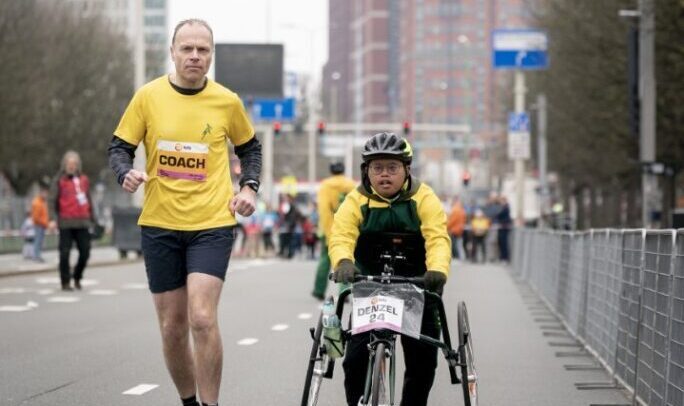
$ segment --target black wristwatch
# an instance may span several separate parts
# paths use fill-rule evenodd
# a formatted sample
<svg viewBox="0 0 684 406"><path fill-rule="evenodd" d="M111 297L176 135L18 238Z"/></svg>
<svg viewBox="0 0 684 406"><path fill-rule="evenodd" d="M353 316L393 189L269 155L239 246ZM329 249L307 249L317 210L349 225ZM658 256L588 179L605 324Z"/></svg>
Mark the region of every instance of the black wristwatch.
<svg viewBox="0 0 684 406"><path fill-rule="evenodd" d="M260 185L258 181L254 180L247 180L242 183L241 188L245 186L247 186L252 189L255 193L258 193L259 187Z"/></svg>

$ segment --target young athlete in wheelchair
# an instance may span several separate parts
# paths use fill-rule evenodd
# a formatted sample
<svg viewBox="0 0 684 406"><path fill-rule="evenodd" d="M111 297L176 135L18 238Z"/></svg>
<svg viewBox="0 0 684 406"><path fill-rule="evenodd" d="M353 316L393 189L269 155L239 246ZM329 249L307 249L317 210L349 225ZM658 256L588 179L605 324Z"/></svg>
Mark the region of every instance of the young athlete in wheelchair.
<svg viewBox="0 0 684 406"><path fill-rule="evenodd" d="M395 265L394 274L400 276L423 276L424 289L441 294L447 279L451 259L450 242L446 227L446 217L439 199L430 187L411 176L410 169L413 154L410 144L403 138L391 133L380 133L373 136L366 142L362 154L362 184L349 193L335 215L329 245L329 252L334 271L334 281L342 283L352 283L357 274L379 275L383 271L374 242L378 236L387 233L402 233L412 242L410 260ZM433 382L437 363L437 347L419 341L403 335L401 339L406 364L401 406L417 406L426 405ZM369 357L368 346L371 332L352 335L347 339L344 362L346 400L349 406L356 406L363 394ZM421 333L438 340L440 335L440 327L436 304L426 296Z"/></svg>

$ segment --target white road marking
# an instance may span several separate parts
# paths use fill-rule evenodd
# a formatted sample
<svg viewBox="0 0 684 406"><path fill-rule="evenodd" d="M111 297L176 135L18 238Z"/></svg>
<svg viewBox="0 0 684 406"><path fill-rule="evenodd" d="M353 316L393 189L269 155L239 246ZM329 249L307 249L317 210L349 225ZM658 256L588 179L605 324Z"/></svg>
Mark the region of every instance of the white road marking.
<svg viewBox="0 0 684 406"><path fill-rule="evenodd" d="M37 302L32 301L28 301L26 306L27 306L31 308L37 308L39 306Z"/></svg>
<svg viewBox="0 0 684 406"><path fill-rule="evenodd" d="M141 384L127 390L122 393L122 394L127 395L142 395L158 387L160 385L154 384Z"/></svg>
<svg viewBox="0 0 684 406"><path fill-rule="evenodd" d="M311 318L312 316L312 314L310 313L301 313L296 317L301 320L306 320Z"/></svg>
<svg viewBox="0 0 684 406"><path fill-rule="evenodd" d="M277 324L273 326L272 326L271 330L274 331L283 331L289 328L290 327L286 324Z"/></svg>
<svg viewBox="0 0 684 406"><path fill-rule="evenodd" d="M237 342L238 345L244 346L248 346L256 344L259 340L256 338L245 338Z"/></svg>
<svg viewBox="0 0 684 406"><path fill-rule="evenodd" d="M143 290L148 288L148 285L144 283L129 283L122 286L122 289Z"/></svg>
<svg viewBox="0 0 684 406"><path fill-rule="evenodd" d="M118 294L118 291L109 289L96 289L94 290L88 291L88 294L98 296L107 296L114 295Z"/></svg>
<svg viewBox="0 0 684 406"><path fill-rule="evenodd" d="M55 296L47 299L48 302L57 303L73 303L77 302L81 300L79 297L69 296Z"/></svg>
<svg viewBox="0 0 684 406"><path fill-rule="evenodd" d="M99 283L99 281L91 279L82 279L80 283L81 283L82 286L91 286L98 285Z"/></svg>
<svg viewBox="0 0 684 406"><path fill-rule="evenodd" d="M41 284L60 284L61 282L59 277L39 277L41 278L36 278L36 283Z"/></svg>
<svg viewBox="0 0 684 406"><path fill-rule="evenodd" d="M36 292L37 294L42 295L48 295L54 293L54 289L38 289Z"/></svg>
<svg viewBox="0 0 684 406"><path fill-rule="evenodd" d="M32 309L32 307L28 306L8 305L4 306L0 306L0 312L19 312L28 311Z"/></svg>
<svg viewBox="0 0 684 406"><path fill-rule="evenodd" d="M26 289L25 288L17 287L10 287L6 288L0 288L0 294L16 294L25 293Z"/></svg>

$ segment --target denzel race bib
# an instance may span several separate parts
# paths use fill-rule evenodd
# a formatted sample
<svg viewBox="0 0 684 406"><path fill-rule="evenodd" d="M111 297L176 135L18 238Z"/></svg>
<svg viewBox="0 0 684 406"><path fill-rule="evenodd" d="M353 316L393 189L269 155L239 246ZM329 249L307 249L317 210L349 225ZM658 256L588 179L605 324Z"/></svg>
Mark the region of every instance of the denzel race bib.
<svg viewBox="0 0 684 406"><path fill-rule="evenodd" d="M371 330L383 328L399 332L401 332L402 328L404 305L404 300L390 296L376 295L376 296L353 298L352 328L352 334L357 334Z"/></svg>
<svg viewBox="0 0 684 406"><path fill-rule="evenodd" d="M209 150L208 145L199 143L160 140L157 144L158 159L157 166L157 175L161 177L165 177L195 181L205 181L207 177L208 157Z"/></svg>

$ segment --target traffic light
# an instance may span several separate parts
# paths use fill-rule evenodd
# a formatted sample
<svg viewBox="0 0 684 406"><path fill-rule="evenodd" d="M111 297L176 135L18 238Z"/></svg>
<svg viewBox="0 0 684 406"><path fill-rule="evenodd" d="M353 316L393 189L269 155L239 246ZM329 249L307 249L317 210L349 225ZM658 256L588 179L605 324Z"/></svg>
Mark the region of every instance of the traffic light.
<svg viewBox="0 0 684 406"><path fill-rule="evenodd" d="M279 136L282 127L281 123L276 121L276 122L273 123L273 128L274 136Z"/></svg>
<svg viewBox="0 0 684 406"><path fill-rule="evenodd" d="M323 121L319 121L317 125L317 133L319 136L323 136L324 135L326 130L326 126L324 122Z"/></svg>
<svg viewBox="0 0 684 406"><path fill-rule="evenodd" d="M408 121L404 121L403 124L403 133L405 137L408 137L410 135L411 131L411 126L409 122Z"/></svg>
<svg viewBox="0 0 684 406"><path fill-rule="evenodd" d="M462 176L463 186L466 187L468 186L471 179L471 175L468 171L464 171L463 175Z"/></svg>

